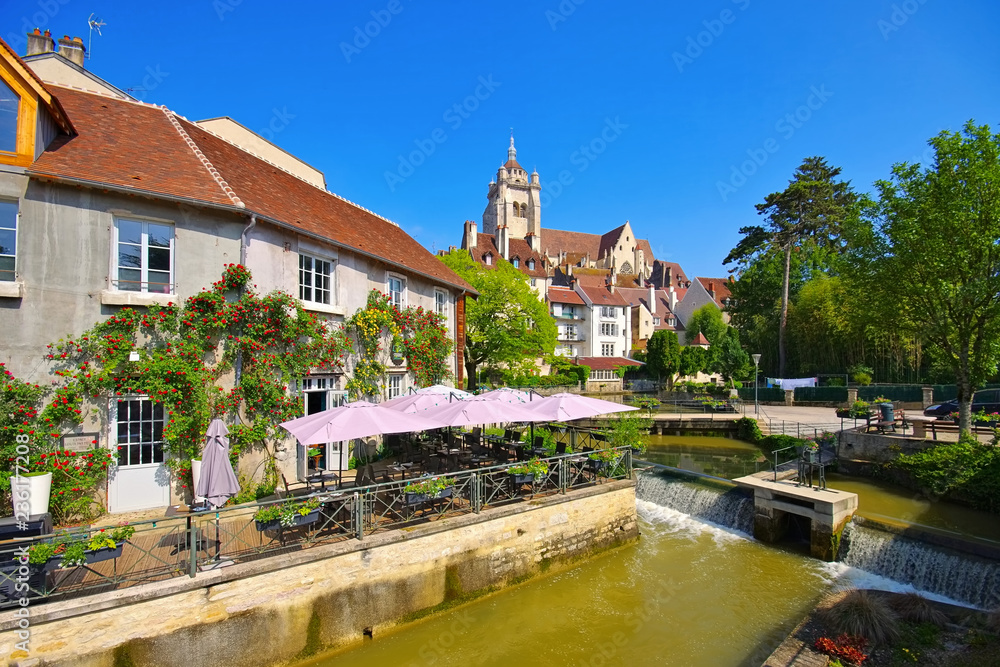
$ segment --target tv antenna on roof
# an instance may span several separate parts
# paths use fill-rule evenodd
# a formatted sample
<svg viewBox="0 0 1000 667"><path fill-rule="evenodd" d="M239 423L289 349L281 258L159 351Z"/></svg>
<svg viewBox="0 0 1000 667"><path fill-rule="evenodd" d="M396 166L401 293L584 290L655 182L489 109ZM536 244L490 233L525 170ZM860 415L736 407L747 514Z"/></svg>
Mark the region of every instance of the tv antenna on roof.
<svg viewBox="0 0 1000 667"><path fill-rule="evenodd" d="M86 58L92 58L92 36L95 29L100 37L102 35L100 28L106 25L95 13L92 13L88 19L89 33Z"/></svg>

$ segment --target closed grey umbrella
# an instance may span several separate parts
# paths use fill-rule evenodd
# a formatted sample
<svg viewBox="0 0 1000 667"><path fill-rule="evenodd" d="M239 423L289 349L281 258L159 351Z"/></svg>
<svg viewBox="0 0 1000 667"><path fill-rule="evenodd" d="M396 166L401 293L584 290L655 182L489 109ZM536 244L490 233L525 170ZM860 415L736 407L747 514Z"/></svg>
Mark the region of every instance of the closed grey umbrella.
<svg viewBox="0 0 1000 667"><path fill-rule="evenodd" d="M204 497L212 508L219 508L230 498L239 493L239 484L229 459L228 429L220 419L213 419L208 428L202 460L201 476L194 494Z"/></svg>

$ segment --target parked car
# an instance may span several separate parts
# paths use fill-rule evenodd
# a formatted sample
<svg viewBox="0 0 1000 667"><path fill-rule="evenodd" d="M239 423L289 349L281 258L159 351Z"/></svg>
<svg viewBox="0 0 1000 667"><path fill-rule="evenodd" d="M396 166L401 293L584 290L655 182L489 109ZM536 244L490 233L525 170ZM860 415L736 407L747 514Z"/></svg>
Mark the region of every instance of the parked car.
<svg viewBox="0 0 1000 667"><path fill-rule="evenodd" d="M973 396L972 409L972 413L983 411L988 414L996 412L1000 412L1000 390L996 389L989 389L975 392ZM934 416L940 418L947 418L951 413L958 412L959 406L957 399L930 406L924 410L924 415L929 416Z"/></svg>

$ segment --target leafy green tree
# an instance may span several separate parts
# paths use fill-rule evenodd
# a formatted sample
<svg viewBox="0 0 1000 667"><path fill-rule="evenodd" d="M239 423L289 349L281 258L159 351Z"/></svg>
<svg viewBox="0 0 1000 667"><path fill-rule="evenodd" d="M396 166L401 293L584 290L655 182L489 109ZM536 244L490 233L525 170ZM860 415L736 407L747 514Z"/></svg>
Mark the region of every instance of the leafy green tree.
<svg viewBox="0 0 1000 667"><path fill-rule="evenodd" d="M674 331L660 330L654 333L648 342L645 357L647 372L656 376L661 383L664 377L667 381L668 390L672 391L677 374L680 370L681 356L681 349L677 335Z"/></svg>
<svg viewBox="0 0 1000 667"><path fill-rule="evenodd" d="M679 376L693 376L700 372L707 370L708 364L708 351L703 348L696 346L687 346L681 349L680 359Z"/></svg>
<svg viewBox="0 0 1000 667"><path fill-rule="evenodd" d="M748 353L740 346L739 333L735 328L727 327L725 334L710 349L713 354L713 369L721 374L726 381L743 380L753 373L753 364Z"/></svg>
<svg viewBox="0 0 1000 667"><path fill-rule="evenodd" d="M902 163L893 167L891 179L876 182L878 199L866 207L865 225L859 226L850 237L853 283L871 296L867 301L877 316L913 333L934 346L940 362L948 364L957 383L961 431L970 429L972 393L996 372L1000 356L1000 136L970 120L960 132L943 132L929 141L936 154L932 166Z"/></svg>
<svg viewBox="0 0 1000 667"><path fill-rule="evenodd" d="M692 344L698 333L703 333L710 343L714 345L725 335L728 326L723 319L722 313L714 303L708 303L693 312L685 325L686 329L686 341L688 345Z"/></svg>
<svg viewBox="0 0 1000 667"><path fill-rule="evenodd" d="M788 315L789 290L793 251L808 242L825 247L836 247L842 226L855 212L857 199L848 182L836 180L841 168L830 167L822 157L809 157L799 166L785 190L769 194L763 203L756 205L758 213L767 217L767 226L747 226L739 230L743 237L722 263L741 261L758 254L777 251L783 254L783 263L780 317L778 331L778 374L784 378L786 367L786 331Z"/></svg>
<svg viewBox="0 0 1000 667"><path fill-rule="evenodd" d="M478 264L464 250L455 250L440 258L444 263L473 286L480 294L478 299L467 301L464 357L470 391L477 387L477 369L482 365L492 366L513 364L528 357L540 357L554 351L556 340L556 326L545 305L530 287L526 276L502 258L495 267L485 268Z"/></svg>

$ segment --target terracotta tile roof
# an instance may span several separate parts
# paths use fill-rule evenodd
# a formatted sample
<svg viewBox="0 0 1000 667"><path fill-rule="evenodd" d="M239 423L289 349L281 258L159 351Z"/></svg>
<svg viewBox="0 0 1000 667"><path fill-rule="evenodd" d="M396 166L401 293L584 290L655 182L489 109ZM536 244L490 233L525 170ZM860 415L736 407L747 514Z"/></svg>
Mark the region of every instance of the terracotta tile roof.
<svg viewBox="0 0 1000 667"><path fill-rule="evenodd" d="M561 252L574 253L581 256L588 253L592 261L598 260L601 239L599 235L585 233L542 228L541 232L542 248L549 256L558 256Z"/></svg>
<svg viewBox="0 0 1000 667"><path fill-rule="evenodd" d="M589 255L591 261L597 261L603 257L606 250L610 250L619 240L625 225L624 224L602 235L543 228L541 234L543 251L550 256L558 256L562 251L567 253L566 263L577 264L585 255ZM654 258L651 247L648 241L643 239L635 239L636 245L644 251L646 261L652 262Z"/></svg>
<svg viewBox="0 0 1000 667"><path fill-rule="evenodd" d="M717 306L722 310L725 306L725 301L731 297L728 278L710 278L699 277L695 278L702 284L706 291L714 291L714 298Z"/></svg>
<svg viewBox="0 0 1000 667"><path fill-rule="evenodd" d="M643 305L650 311L648 302L649 298L649 289L625 288L618 287L617 292L633 306ZM654 297L656 300L656 316L666 316L670 314L671 310L669 304L669 294L664 290L654 290Z"/></svg>
<svg viewBox="0 0 1000 667"><path fill-rule="evenodd" d="M504 168L509 170L512 169L519 169L524 171L523 167L514 159L509 159L503 166Z"/></svg>
<svg viewBox="0 0 1000 667"><path fill-rule="evenodd" d="M518 270L529 277L538 278L548 278L547 274L544 268L544 258L533 252L525 241L520 239L512 239L507 243L511 261L516 257L519 261ZM472 259L486 268L494 268L502 256L497 246L495 237L487 234L477 234L477 245L469 249ZM485 263L485 256L490 253L493 257L491 266ZM528 269L528 262L531 258L535 260L535 270Z"/></svg>
<svg viewBox="0 0 1000 667"><path fill-rule="evenodd" d="M618 292L612 293L607 289L602 287L598 288L581 284L581 289L593 303L596 306L628 306L629 304Z"/></svg>
<svg viewBox="0 0 1000 667"><path fill-rule="evenodd" d="M616 243L617 245L625 226L623 223L622 225L602 235L600 239L599 252L598 250L599 256L603 257L607 251L613 250Z"/></svg>
<svg viewBox="0 0 1000 667"><path fill-rule="evenodd" d="M520 262L519 269L528 276L536 278L547 278L547 273L545 267L545 259L540 255L531 249L527 241L517 238L508 240L509 259L519 258ZM534 259L534 269L528 269L528 261Z"/></svg>
<svg viewBox="0 0 1000 667"><path fill-rule="evenodd" d="M551 303L556 303L582 305L586 305L581 296L574 290L562 287L548 287L548 301Z"/></svg>
<svg viewBox="0 0 1000 667"><path fill-rule="evenodd" d="M594 370L613 370L618 367L627 366L641 366L645 364L631 359L620 357L578 357L573 360L574 364L587 366Z"/></svg>
<svg viewBox="0 0 1000 667"><path fill-rule="evenodd" d="M275 222L331 241L337 245L364 253L446 284L475 293L471 287L398 226L331 193L322 190L262 160L162 108L58 87L56 91L79 132L79 137L59 137L30 168L31 175L65 178L147 194L179 198L226 208L240 214L255 213Z"/></svg>
<svg viewBox="0 0 1000 667"><path fill-rule="evenodd" d="M699 332L690 344L696 346L710 346L710 342L705 336L702 332Z"/></svg>
<svg viewBox="0 0 1000 667"><path fill-rule="evenodd" d="M162 108L64 88L53 88L80 133L76 137L59 136L31 166L30 173L83 180L98 185L109 185L145 193L189 199L230 207L234 204L192 149L182 138Z"/></svg>
<svg viewBox="0 0 1000 667"><path fill-rule="evenodd" d="M672 283L676 288L679 280L686 283L688 279L681 266L677 263L657 260L653 264L653 271L650 280L655 286L665 288L670 286L664 283L664 276L665 270L671 271Z"/></svg>

